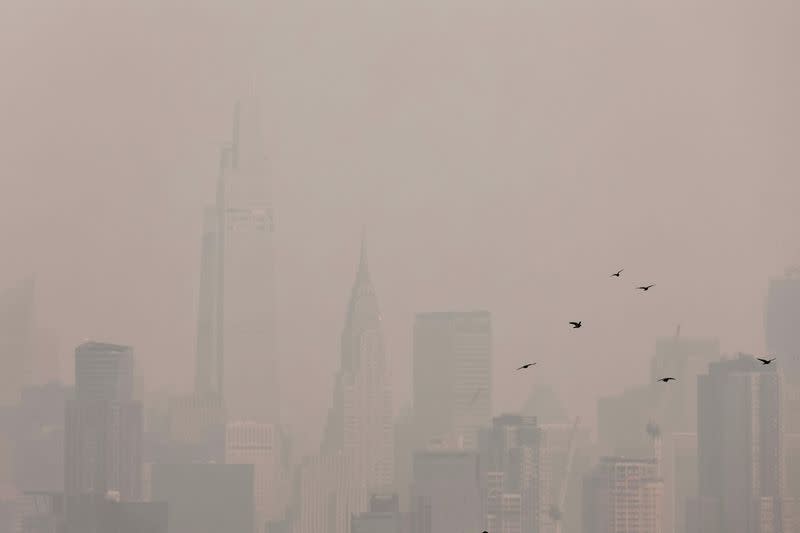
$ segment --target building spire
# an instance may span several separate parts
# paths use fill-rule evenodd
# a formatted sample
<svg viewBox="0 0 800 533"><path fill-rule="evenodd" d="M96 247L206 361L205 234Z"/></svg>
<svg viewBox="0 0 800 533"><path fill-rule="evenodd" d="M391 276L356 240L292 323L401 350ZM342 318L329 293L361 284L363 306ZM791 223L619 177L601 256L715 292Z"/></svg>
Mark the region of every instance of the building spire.
<svg viewBox="0 0 800 533"><path fill-rule="evenodd" d="M360 254L358 274L359 278L364 277L369 275L368 266L367 256L366 239L366 224L362 225L361 237Z"/></svg>
<svg viewBox="0 0 800 533"><path fill-rule="evenodd" d="M232 151L232 166L240 171L255 173L263 173L266 169L265 147L260 122L260 108L258 96L258 84L254 74L247 86L244 96L236 102L234 117Z"/></svg>

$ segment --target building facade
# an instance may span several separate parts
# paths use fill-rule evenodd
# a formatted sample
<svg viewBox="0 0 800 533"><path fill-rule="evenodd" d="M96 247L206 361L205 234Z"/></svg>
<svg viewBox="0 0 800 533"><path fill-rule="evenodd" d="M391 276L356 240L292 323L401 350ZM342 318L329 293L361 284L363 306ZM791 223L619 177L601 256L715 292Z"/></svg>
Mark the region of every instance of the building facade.
<svg viewBox="0 0 800 533"><path fill-rule="evenodd" d="M698 377L698 498L692 503L694 522L687 525L689 531L708 533L783 533L789 531L788 503L785 497L785 473L783 443L781 377L774 365L763 365L750 356L741 355L737 358L719 361L710 366L708 374Z"/></svg>
<svg viewBox="0 0 800 533"><path fill-rule="evenodd" d="M67 403L65 427L65 491L68 514L72 505L85 495L104 495L109 492L117 492L122 501L135 501L141 498L143 424L142 405L133 400L133 351L130 347L104 343L88 342L77 347L75 354L75 398Z"/></svg>
<svg viewBox="0 0 800 533"><path fill-rule="evenodd" d="M282 434L276 425L253 422L235 422L227 424L225 443L225 464L251 464L254 468L254 522L259 531L263 531L265 524L270 521L276 521L283 517L285 509L288 504L288 466L283 448Z"/></svg>
<svg viewBox="0 0 800 533"><path fill-rule="evenodd" d="M643 460L634 460L617 457L603 457L595 468L584 478L583 493L583 533L661 533L663 521L663 483L658 474L658 467L655 459Z"/></svg>
<svg viewBox="0 0 800 533"><path fill-rule="evenodd" d="M547 512L550 504L550 481L546 458L545 434L538 425L535 417L516 415L495 416L491 429L480 432L480 464L485 486L486 522L488 530L512 533L541 533L549 519Z"/></svg>

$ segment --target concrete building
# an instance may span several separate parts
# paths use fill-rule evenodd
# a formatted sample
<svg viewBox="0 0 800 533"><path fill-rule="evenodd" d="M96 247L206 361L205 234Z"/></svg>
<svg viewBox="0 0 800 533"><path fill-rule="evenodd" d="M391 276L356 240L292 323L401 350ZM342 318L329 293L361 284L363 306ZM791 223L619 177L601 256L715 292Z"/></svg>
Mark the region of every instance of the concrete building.
<svg viewBox="0 0 800 533"><path fill-rule="evenodd" d="M583 495L583 533L661 533L663 521L663 483L658 474L658 467L655 459L637 460L616 457L603 457L595 468L584 478Z"/></svg>
<svg viewBox="0 0 800 533"><path fill-rule="evenodd" d="M104 343L88 342L77 347L75 354L75 399L68 402L66 412L65 465L65 490L68 516L72 505L83 495L104 495L109 491L118 492L122 501L138 501L141 497L143 422L141 404L132 400L133 390L133 352L130 347Z"/></svg>
<svg viewBox="0 0 800 533"><path fill-rule="evenodd" d="M335 455L321 456L305 459L298 469L294 492L293 533L350 533L352 517L367 511L367 487L356 478L356 459L349 454L340 453Z"/></svg>
<svg viewBox="0 0 800 533"><path fill-rule="evenodd" d="M414 453L413 482L411 493L412 513L415 533L462 533L466 531L480 531L484 524L484 511L480 476L479 457L476 452L460 450L428 450Z"/></svg>
<svg viewBox="0 0 800 533"><path fill-rule="evenodd" d="M161 458L161 462L174 463L178 462L221 463L225 461L226 413L220 397L214 394L196 395L170 398L168 410L168 428L167 457Z"/></svg>
<svg viewBox="0 0 800 533"><path fill-rule="evenodd" d="M282 518L288 503L289 482L287 458L283 448L283 439L279 428L271 424L263 424L255 422L234 422L227 425L225 444L225 464L249 464L254 466L254 522L259 531L263 531L265 523Z"/></svg>
<svg viewBox="0 0 800 533"><path fill-rule="evenodd" d="M493 419L492 427L480 433L480 468L485 479L486 525L490 530L499 531L535 533L541 532L550 520L547 512L550 505L550 472L546 458L545 434L538 425L535 417L516 415L503 415Z"/></svg>
<svg viewBox="0 0 800 533"><path fill-rule="evenodd" d="M414 326L413 357L413 393L415 418L419 435L424 442L436 438L452 436L463 441L465 449L477 449L477 431L489 424L492 413L492 338L491 315L486 311L469 312L438 312L417 314Z"/></svg>
<svg viewBox="0 0 800 533"><path fill-rule="evenodd" d="M707 533L784 533L790 530L789 506L785 496L784 433L782 421L782 402L781 377L775 365L763 365L750 356L741 355L737 358L724 360L711 364L708 374L698 377L698 497L692 504L693 508L690 512L696 522L688 524L688 531Z"/></svg>

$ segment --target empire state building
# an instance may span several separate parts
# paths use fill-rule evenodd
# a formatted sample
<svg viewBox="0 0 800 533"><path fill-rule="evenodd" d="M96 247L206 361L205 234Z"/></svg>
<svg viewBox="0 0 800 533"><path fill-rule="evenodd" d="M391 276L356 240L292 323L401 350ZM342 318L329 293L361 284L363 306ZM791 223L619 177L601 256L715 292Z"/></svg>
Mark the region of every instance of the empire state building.
<svg viewBox="0 0 800 533"><path fill-rule="evenodd" d="M218 185L216 205L205 211L198 322L196 382L195 387L197 394L220 397L230 419L279 423L279 396L275 331L275 298L273 240L274 222L269 188L268 169L260 127L259 106L254 96L250 96L236 105L232 144L223 150Z"/></svg>

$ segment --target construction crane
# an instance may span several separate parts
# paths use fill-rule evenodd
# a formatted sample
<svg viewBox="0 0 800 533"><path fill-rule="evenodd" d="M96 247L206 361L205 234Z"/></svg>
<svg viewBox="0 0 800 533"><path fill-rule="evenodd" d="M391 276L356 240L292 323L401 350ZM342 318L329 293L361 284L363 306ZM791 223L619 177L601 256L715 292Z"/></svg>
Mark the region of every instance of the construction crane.
<svg viewBox="0 0 800 533"><path fill-rule="evenodd" d="M551 505L549 515L553 521L555 526L555 533L561 533L561 525L563 517L566 497L576 445L575 440L580 418L576 416L569 439L568 446L567 459L563 479L560 488L560 492L558 500L556 504Z"/></svg>

